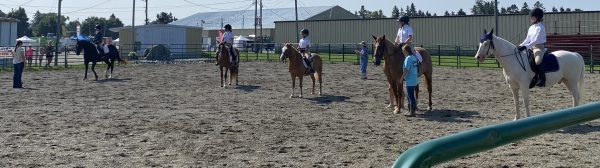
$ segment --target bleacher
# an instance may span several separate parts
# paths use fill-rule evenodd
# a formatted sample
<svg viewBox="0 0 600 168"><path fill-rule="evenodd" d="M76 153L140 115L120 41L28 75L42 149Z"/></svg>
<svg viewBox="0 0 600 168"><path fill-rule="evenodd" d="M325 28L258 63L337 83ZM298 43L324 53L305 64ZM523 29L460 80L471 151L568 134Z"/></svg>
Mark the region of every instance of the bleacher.
<svg viewBox="0 0 600 168"><path fill-rule="evenodd" d="M582 55L587 64L589 63L590 55L590 45L593 46L592 49L593 58L596 63L600 62L600 35L547 35L547 41L546 46L550 51L563 50L576 52Z"/></svg>

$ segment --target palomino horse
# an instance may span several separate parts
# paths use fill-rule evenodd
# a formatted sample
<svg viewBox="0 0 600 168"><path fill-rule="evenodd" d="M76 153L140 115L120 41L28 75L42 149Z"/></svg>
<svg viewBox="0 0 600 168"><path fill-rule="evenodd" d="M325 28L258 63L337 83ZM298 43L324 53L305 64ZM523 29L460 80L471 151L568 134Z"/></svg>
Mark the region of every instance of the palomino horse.
<svg viewBox="0 0 600 168"><path fill-rule="evenodd" d="M504 76L512 91L516 112L515 120L520 119L519 96L519 89L524 99L524 104L527 117L530 117L529 106L529 87L530 83L536 74L529 65L526 52L518 52L517 46L503 39L493 35L493 30L488 33L484 30L475 58L482 63L486 57L493 54L502 67ZM557 51L550 53L557 58L559 68L554 72L546 71L546 86L548 87L556 83L562 82L567 86L573 97L573 107L578 105L584 89L584 61L582 56L578 53L566 51ZM547 55L543 60L549 60Z"/></svg>
<svg viewBox="0 0 600 168"><path fill-rule="evenodd" d="M318 95L320 96L322 92L322 61L319 55L313 53L311 61L312 63L312 67L316 73L312 74L307 74L307 71L303 63L303 59L301 53L297 49L293 48L291 44L287 43L282 49L282 53L280 57L280 61L284 61L289 57L289 70L292 80L292 92L290 98L294 96L295 83L295 79L298 78L299 80L300 93L299 97L302 97L303 76L310 75L313 85L311 94L315 94L315 79L318 79L319 83L319 91Z"/></svg>
<svg viewBox="0 0 600 168"><path fill-rule="evenodd" d="M221 77L221 81L220 85L221 87L225 87L224 79L227 80L227 74L229 70L230 76L228 84L229 85L231 85L233 80L235 79L235 84L238 85L238 66L240 65L236 65L230 62L230 59L228 47L224 46L226 45L222 43L219 43L217 54L219 58L219 66ZM236 52L239 57L239 51L239 50L235 49ZM225 67L225 72L223 72L223 71ZM239 63L239 58L238 59L237 57L238 61Z"/></svg>
<svg viewBox="0 0 600 168"><path fill-rule="evenodd" d="M383 69L388 81L389 86L390 100L390 105L396 105L394 112L398 113L403 106L403 88L402 79L400 79L402 72L403 68L402 67L405 57L402 52L400 47L396 47L392 42L386 39L384 34L384 36L380 37L373 36L375 43L375 51L374 55L375 59L375 65L379 66L382 58L385 57L384 69ZM428 105L428 110L432 110L432 103L431 99L432 95L432 66L431 57L429 53L424 49L419 47L415 47L415 50L421 54L423 61L420 66L419 71L419 76L424 75L428 92L428 96L429 100ZM416 97L418 100L419 91L418 86L416 90Z"/></svg>

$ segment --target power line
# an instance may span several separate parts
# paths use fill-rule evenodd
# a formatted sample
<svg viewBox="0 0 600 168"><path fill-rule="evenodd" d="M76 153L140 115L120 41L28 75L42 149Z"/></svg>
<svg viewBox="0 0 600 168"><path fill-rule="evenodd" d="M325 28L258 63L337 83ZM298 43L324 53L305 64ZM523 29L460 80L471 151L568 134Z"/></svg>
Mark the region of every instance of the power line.
<svg viewBox="0 0 600 168"><path fill-rule="evenodd" d="M102 4L105 4L111 1L112 0L106 0L102 2L89 7L84 8L79 10L69 11L71 12L65 12L65 14L73 13L76 12L83 11L88 9L93 8Z"/></svg>
<svg viewBox="0 0 600 168"><path fill-rule="evenodd" d="M230 8L219 8L209 7L211 6L201 4L195 3L189 0L184 0L184 1L194 5L210 9L219 10L233 10ZM243 1L239 1L229 2L225 2L219 4L227 4L239 2L246 2L249 0L245 0Z"/></svg>

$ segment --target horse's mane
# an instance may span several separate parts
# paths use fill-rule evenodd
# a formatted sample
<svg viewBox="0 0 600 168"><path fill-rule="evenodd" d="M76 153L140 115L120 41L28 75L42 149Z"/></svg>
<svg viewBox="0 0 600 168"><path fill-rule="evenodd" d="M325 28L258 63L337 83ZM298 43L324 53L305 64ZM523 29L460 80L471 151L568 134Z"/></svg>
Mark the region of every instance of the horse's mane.
<svg viewBox="0 0 600 168"><path fill-rule="evenodd" d="M495 35L492 36L497 39L510 45L511 47L516 48L516 45L509 41L499 37Z"/></svg>
<svg viewBox="0 0 600 168"><path fill-rule="evenodd" d="M296 56L302 57L302 55L298 49L294 47L289 43L288 43L283 46L287 47L285 48L289 50L290 49L292 49L293 53L293 54L297 54Z"/></svg>

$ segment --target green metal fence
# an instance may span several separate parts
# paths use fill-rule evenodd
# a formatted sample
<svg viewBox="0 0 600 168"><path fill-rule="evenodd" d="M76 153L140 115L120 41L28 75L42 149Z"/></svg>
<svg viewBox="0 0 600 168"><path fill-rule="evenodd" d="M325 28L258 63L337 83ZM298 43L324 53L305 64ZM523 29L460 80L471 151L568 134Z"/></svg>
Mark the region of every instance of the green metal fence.
<svg viewBox="0 0 600 168"><path fill-rule="evenodd" d="M600 118L600 102L596 102L590 104L548 113L536 116L518 120L471 130L428 141L415 146L402 153L393 164L392 168L425 168L448 161L487 150L520 140L539 135L559 129L593 120Z"/></svg>

